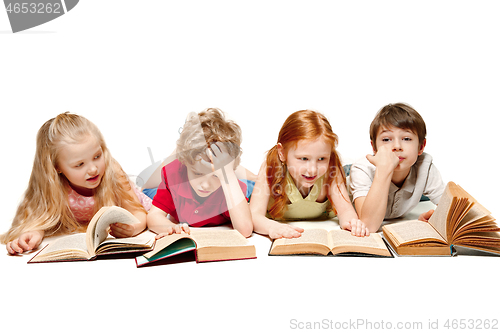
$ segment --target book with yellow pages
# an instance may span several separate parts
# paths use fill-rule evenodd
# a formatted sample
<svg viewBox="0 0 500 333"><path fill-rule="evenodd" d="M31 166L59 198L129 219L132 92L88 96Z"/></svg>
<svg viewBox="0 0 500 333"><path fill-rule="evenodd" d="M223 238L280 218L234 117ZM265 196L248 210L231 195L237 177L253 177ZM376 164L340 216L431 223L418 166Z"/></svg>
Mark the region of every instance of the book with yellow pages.
<svg viewBox="0 0 500 333"><path fill-rule="evenodd" d="M480 204L469 194L459 186L452 182L449 182L433 214L428 222L418 221L406 221L382 226L383 234L385 239L398 255L413 255L430 256L434 255L451 256L462 253L482 255L500 255L500 230L490 212Z"/></svg>
<svg viewBox="0 0 500 333"><path fill-rule="evenodd" d="M370 256L383 257L393 257L387 246L379 234L374 233L366 237L358 237L351 235L350 231L335 229L329 231L325 229L305 229L300 237L288 239L284 238L274 240L270 250L269 255L326 255L330 254L335 255Z"/></svg>
<svg viewBox="0 0 500 333"><path fill-rule="evenodd" d="M168 264L173 262L177 262L177 257L187 253L192 253L196 262L224 261L229 260L251 259L256 258L256 250L254 245L249 244L248 240L236 230L226 230L211 228L190 228L190 234L185 233L168 235L157 240L154 249L140 256L136 257L136 266L140 267L154 263L159 264Z"/></svg>
<svg viewBox="0 0 500 333"><path fill-rule="evenodd" d="M93 217L88 226L86 233L80 233L64 236L50 243L38 252L28 263L52 262L67 261L91 260L101 255L109 255L149 251L153 248L155 240L155 235L148 230L134 237L124 238L116 238L109 236L108 231L110 225L117 222L127 224L139 223L136 217L128 211L118 206L102 207Z"/></svg>

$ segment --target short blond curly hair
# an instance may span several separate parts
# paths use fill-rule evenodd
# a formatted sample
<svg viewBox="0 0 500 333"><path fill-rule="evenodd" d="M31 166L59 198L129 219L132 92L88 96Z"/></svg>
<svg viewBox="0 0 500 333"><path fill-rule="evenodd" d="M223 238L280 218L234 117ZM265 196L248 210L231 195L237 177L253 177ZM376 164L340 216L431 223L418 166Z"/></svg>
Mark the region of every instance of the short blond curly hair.
<svg viewBox="0 0 500 333"><path fill-rule="evenodd" d="M181 132L180 137L177 141L176 151L178 160L182 163L192 165L201 158L209 161L209 157L205 153L210 144L218 142L231 143L226 145L229 155L235 159L234 168L239 165L241 154L242 153L240 147L242 139L241 128L234 121L226 119L224 114L219 108L208 108L197 114L193 113L188 116Z"/></svg>

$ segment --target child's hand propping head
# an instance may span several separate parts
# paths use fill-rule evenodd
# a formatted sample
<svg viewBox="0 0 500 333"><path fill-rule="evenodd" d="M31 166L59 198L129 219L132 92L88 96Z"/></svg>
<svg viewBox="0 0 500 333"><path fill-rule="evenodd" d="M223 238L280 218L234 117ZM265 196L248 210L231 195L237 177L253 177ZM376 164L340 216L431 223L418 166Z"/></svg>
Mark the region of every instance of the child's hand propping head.
<svg viewBox="0 0 500 333"><path fill-rule="evenodd" d="M222 174L222 169L228 167L232 170L234 169L235 158L230 155L229 151L228 146L231 146L231 150L240 149L236 145L230 142L218 142L210 144L206 151L209 158L210 162L202 160L201 163L207 166L210 166L214 172Z"/></svg>
<svg viewBox="0 0 500 333"><path fill-rule="evenodd" d="M367 155L366 157L369 162L378 168L385 168L392 171L399 165L400 161L396 153L392 151L389 147L385 146L381 146L374 155Z"/></svg>

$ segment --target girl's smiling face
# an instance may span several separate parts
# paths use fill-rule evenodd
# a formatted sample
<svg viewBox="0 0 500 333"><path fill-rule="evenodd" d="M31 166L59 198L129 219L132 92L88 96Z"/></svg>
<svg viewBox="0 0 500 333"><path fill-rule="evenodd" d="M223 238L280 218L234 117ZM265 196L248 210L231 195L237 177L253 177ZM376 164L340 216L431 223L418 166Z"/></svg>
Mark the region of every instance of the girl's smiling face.
<svg viewBox="0 0 500 333"><path fill-rule="evenodd" d="M321 138L314 140L302 140L298 141L296 147L291 147L286 153L280 142L278 145L278 152L280 159L283 163L286 163L287 169L295 183L295 184L304 197L307 195L317 179L324 175L328 170L328 168L332 151L332 146Z"/></svg>
<svg viewBox="0 0 500 333"><path fill-rule="evenodd" d="M65 144L60 148L56 168L58 172L64 174L73 189L82 195L89 196L93 194L93 190L99 186L105 171L105 161L101 147L97 139L92 136L89 136L80 143Z"/></svg>

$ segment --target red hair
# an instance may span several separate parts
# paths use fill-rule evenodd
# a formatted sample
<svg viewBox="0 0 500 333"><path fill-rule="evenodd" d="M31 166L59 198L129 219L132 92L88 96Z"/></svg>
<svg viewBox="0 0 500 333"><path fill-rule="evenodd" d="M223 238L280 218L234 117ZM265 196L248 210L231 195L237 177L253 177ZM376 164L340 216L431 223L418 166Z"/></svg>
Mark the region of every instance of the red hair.
<svg viewBox="0 0 500 333"><path fill-rule="evenodd" d="M336 149L338 142L338 136L333 132L330 124L326 117L318 112L310 110L302 110L293 113L286 119L279 133L278 141L283 147L285 156L290 148L295 148L300 140L314 141L320 138L330 144L332 148L328 170L325 176L324 184L331 185L334 181L338 187L340 183L345 183L345 174ZM284 191L285 187L286 166L280 161L276 145L268 151L266 160L267 166L266 174L269 187L274 202L269 210L270 216L275 219L283 217L285 212L288 199ZM328 199L333 203L328 194Z"/></svg>

